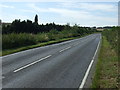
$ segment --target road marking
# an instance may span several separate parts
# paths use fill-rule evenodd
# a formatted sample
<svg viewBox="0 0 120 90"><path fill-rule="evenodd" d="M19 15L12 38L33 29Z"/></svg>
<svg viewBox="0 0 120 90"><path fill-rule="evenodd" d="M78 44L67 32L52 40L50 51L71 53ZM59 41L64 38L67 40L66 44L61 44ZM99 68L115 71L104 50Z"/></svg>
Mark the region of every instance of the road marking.
<svg viewBox="0 0 120 90"><path fill-rule="evenodd" d="M87 40L83 40L85 41L82 41L73 45L74 46L76 46L83 43L84 42L88 41Z"/></svg>
<svg viewBox="0 0 120 90"><path fill-rule="evenodd" d="M2 80L3 79L6 77L2 76Z"/></svg>
<svg viewBox="0 0 120 90"><path fill-rule="evenodd" d="M100 43L99 41L97 48L93 57L93 61L94 60L96 55L99 48Z"/></svg>
<svg viewBox="0 0 120 90"><path fill-rule="evenodd" d="M77 44L73 45L75 46L79 45Z"/></svg>
<svg viewBox="0 0 120 90"><path fill-rule="evenodd" d="M68 47L59 51L60 52L62 52L70 48L72 48L70 47L72 46Z"/></svg>
<svg viewBox="0 0 120 90"><path fill-rule="evenodd" d="M77 43L72 46L76 46L80 44L81 43Z"/></svg>
<svg viewBox="0 0 120 90"><path fill-rule="evenodd" d="M91 63L89 64L89 66L87 70L81 84L80 83L79 90L81 90L83 88L95 58L95 56L97 52L100 45L100 40L99 43L98 42L97 48L94 55L92 60ZM101 40L101 39L100 39Z"/></svg>
<svg viewBox="0 0 120 90"><path fill-rule="evenodd" d="M30 66L35 64L39 62L52 56L53 55L49 55L45 57L40 59L40 60L35 61L22 67L15 70L12 72L17 72Z"/></svg>
<svg viewBox="0 0 120 90"><path fill-rule="evenodd" d="M81 84L79 88L83 88L83 87L85 83L90 70L92 65L94 61L93 59L91 62L92 63L90 63L88 68L83 79Z"/></svg>

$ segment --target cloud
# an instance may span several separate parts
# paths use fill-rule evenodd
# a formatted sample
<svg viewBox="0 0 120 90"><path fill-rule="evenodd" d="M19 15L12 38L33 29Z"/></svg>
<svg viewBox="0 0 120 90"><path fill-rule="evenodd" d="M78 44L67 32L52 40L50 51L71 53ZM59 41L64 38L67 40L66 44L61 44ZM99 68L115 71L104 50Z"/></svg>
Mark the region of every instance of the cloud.
<svg viewBox="0 0 120 90"><path fill-rule="evenodd" d="M19 9L23 12L34 13L35 13L35 11L26 9Z"/></svg>
<svg viewBox="0 0 120 90"><path fill-rule="evenodd" d="M0 4L0 7L3 8L14 8L14 6L12 6Z"/></svg>
<svg viewBox="0 0 120 90"><path fill-rule="evenodd" d="M23 15L14 14L13 16L13 14L9 14L8 16L8 14L4 14L4 17L2 14L2 21L5 22L11 22L15 20L16 19L20 19L22 21L30 18L30 17Z"/></svg>
<svg viewBox="0 0 120 90"><path fill-rule="evenodd" d="M63 16L68 16L68 15L72 17L72 16L77 15L75 16L79 16L79 14L88 14L88 12L81 10L72 10L68 9L54 8L49 8L51 7L45 8L40 8L38 7L34 4L29 4L28 6L32 9L31 12L33 10L39 12L39 13L42 12L48 12L57 13Z"/></svg>
<svg viewBox="0 0 120 90"><path fill-rule="evenodd" d="M32 4L28 4L27 6L31 8L33 10L37 12L48 12L48 9L41 8L37 7L34 3Z"/></svg>
<svg viewBox="0 0 120 90"><path fill-rule="evenodd" d="M113 5L115 4L101 3L93 3L95 2L89 3L79 3L73 2L75 3L71 2L62 2L57 6L61 6L65 8L75 8L87 10L92 11L96 11L96 10L100 11L104 11L111 12L117 11L117 6Z"/></svg>
<svg viewBox="0 0 120 90"><path fill-rule="evenodd" d="M75 24L76 23L82 25L89 26L108 25L112 25L116 24L117 26L117 17L109 15L107 17L107 12L110 12L112 15L115 11L115 7L116 8L115 4L111 5L113 4L97 3L73 3L69 2L71 3L58 3L54 5L56 6L52 7L48 6L49 7L41 8L41 7L36 5L36 3L30 3L25 6L28 6L24 9L21 9L22 12L28 12L32 14L32 13L36 13L36 12L41 15L40 17L43 17L40 23L50 22L54 22L53 21L60 24L61 23L71 23ZM26 20L28 17L30 20L30 16L29 14L25 16L20 15L21 13L21 11L19 15L11 15L13 14L5 16L4 15L3 21L11 20L12 21L16 18L21 18L19 19ZM96 10L97 11L101 14L97 15L95 14ZM105 13L102 13L98 11L105 11ZM48 13L52 14L52 16L49 16ZM41 16L43 15L45 15L45 16ZM57 17L56 15L57 13ZM65 5L62 5L63 4ZM117 12L116 13L117 15ZM45 14L46 13L48 14ZM46 17L47 16L49 17Z"/></svg>
<svg viewBox="0 0 120 90"><path fill-rule="evenodd" d="M117 17L113 17L107 16L108 17L99 16L92 14L88 12L82 11L75 11L64 9L59 9L51 8L50 10L54 12L58 13L64 18L60 20L66 21L72 23L80 23L78 24L93 26L100 25L104 26L102 25L108 25L117 24Z"/></svg>
<svg viewBox="0 0 120 90"><path fill-rule="evenodd" d="M75 10L64 9L56 8L49 8L49 11L52 12L60 14L62 16L70 18L75 18L73 19L78 18L85 18L90 15L89 14L89 13L85 11Z"/></svg>
<svg viewBox="0 0 120 90"><path fill-rule="evenodd" d="M76 6L73 6L76 4L72 3L72 6L71 3L67 3L69 4L66 4L66 8L49 8L51 7L45 8L40 8L38 7L34 4L29 5L32 9L40 13L43 12L43 13L50 12L54 14L55 13L57 13L59 17L60 18L54 18L55 21L59 21L60 22L61 20L61 23L67 22L74 23L79 23L83 25L108 25L117 24L117 17L105 16L103 18L102 14L100 17L100 15L96 15L94 14L94 10L102 11L115 12L114 8L115 9L116 8L112 5L102 4L96 4L92 3L94 4L89 3L91 4L87 3L81 3L77 4L81 6L80 7ZM78 9L70 9L70 7L74 8L72 7L80 8ZM80 9L81 7L83 9ZM64 4L65 6L65 3Z"/></svg>
<svg viewBox="0 0 120 90"><path fill-rule="evenodd" d="M93 10L106 11L110 12L113 11L117 11L117 6L116 6L112 4L103 4L89 3L82 3L78 6L86 10L92 10L93 12Z"/></svg>

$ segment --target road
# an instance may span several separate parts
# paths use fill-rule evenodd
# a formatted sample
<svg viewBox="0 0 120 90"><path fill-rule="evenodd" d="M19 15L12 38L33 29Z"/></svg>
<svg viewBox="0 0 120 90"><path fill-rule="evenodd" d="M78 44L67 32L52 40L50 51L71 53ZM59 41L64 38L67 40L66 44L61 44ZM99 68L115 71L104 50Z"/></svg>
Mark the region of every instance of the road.
<svg viewBox="0 0 120 90"><path fill-rule="evenodd" d="M2 79L3 88L79 88L81 84L85 82L83 79L85 79L86 72L88 69L92 60L94 61L94 58L97 50L96 50L99 44L100 40L101 34L92 34L88 36L87 36L77 39L64 42L56 44L46 46L32 49L20 52L2 57L2 65L3 69L2 74L3 74Z"/></svg>

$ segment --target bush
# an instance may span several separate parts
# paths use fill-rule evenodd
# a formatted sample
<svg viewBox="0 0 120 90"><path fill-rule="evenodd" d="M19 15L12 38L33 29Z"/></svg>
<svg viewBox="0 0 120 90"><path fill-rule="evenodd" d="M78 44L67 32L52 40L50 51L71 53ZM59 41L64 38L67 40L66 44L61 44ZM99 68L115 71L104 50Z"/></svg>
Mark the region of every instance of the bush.
<svg viewBox="0 0 120 90"><path fill-rule="evenodd" d="M35 40L36 38L37 43L45 42L49 41L49 37L48 37L47 33L40 33L35 35Z"/></svg>
<svg viewBox="0 0 120 90"><path fill-rule="evenodd" d="M8 49L16 48L19 47L31 45L35 44L49 41L53 40L57 40L65 38L75 37L80 36L86 34L90 34L90 33L95 31L90 30L85 29L87 28L81 28L77 26L72 26L74 27L69 27L65 28L61 31L59 31L55 29L53 29L48 32L44 33L43 32L41 33L36 34L24 33L17 33L3 34L2 39L3 39L2 42L3 42L2 45L3 47L2 48L3 50Z"/></svg>
<svg viewBox="0 0 120 90"><path fill-rule="evenodd" d="M31 34L22 33L18 34L12 33L11 34L3 35L2 38L2 49L9 49L23 46L31 45L36 44L35 36Z"/></svg>
<svg viewBox="0 0 120 90"><path fill-rule="evenodd" d="M112 48L116 50L117 53L119 47L118 46L119 41L118 43L119 40L118 39L119 37L118 36L120 29L120 27L113 27L112 29L108 29L104 30L102 34L105 36L112 46Z"/></svg>

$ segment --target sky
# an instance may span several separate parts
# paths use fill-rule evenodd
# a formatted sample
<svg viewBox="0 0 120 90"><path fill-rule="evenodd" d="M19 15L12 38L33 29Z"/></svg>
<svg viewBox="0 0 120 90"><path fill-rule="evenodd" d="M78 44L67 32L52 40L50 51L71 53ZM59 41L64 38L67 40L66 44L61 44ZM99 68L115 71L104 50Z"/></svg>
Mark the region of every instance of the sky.
<svg viewBox="0 0 120 90"><path fill-rule="evenodd" d="M39 24L53 23L51 22L53 22L57 24L65 24L70 23L70 25L79 24L77 25L84 26L114 26L118 25L118 2L75 2L75 0L70 1L72 2L56 2L58 1L50 2L43 2L45 1L39 2L4 2L0 3L0 10L1 12L0 19L2 19L2 22L11 22L16 19L21 19L21 21L29 19L30 20L34 21L34 18L37 13L38 17Z"/></svg>

